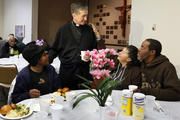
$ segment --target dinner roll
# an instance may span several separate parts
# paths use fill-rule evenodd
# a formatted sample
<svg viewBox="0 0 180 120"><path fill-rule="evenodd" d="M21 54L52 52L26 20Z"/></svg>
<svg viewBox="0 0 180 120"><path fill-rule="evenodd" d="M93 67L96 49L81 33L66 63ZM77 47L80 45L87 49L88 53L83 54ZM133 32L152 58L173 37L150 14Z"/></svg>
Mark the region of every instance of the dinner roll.
<svg viewBox="0 0 180 120"><path fill-rule="evenodd" d="M12 109L16 109L17 107L17 105L16 104L12 104L10 105Z"/></svg>
<svg viewBox="0 0 180 120"><path fill-rule="evenodd" d="M1 107L0 111L2 115L5 115L12 110L11 106L9 105L5 105Z"/></svg>
<svg viewBox="0 0 180 120"><path fill-rule="evenodd" d="M62 92L64 93L70 91L70 89L66 87L64 88L63 88Z"/></svg>
<svg viewBox="0 0 180 120"><path fill-rule="evenodd" d="M60 88L56 91L61 93L62 91L62 89Z"/></svg>

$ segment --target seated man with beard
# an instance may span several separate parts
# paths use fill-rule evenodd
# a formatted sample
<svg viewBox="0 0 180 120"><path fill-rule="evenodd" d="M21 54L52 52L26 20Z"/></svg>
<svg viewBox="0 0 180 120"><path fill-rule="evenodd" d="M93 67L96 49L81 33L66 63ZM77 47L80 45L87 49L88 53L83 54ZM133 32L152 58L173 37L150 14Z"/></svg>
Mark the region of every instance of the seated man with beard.
<svg viewBox="0 0 180 120"><path fill-rule="evenodd" d="M142 62L141 63L141 69L142 85L140 89L136 91L138 91L141 92L147 95L151 95L155 96L157 100L175 101L180 100L180 82L178 79L176 71L174 66L173 65L166 56L162 55L161 52L162 47L160 42L158 40L152 39L146 39L142 44L139 50L138 57Z"/></svg>
<svg viewBox="0 0 180 120"><path fill-rule="evenodd" d="M19 53L21 52L19 47L16 45L16 40L17 42L16 38L12 37L10 37L9 41L5 43L3 47L1 49L0 58L8 58L10 56L21 54Z"/></svg>

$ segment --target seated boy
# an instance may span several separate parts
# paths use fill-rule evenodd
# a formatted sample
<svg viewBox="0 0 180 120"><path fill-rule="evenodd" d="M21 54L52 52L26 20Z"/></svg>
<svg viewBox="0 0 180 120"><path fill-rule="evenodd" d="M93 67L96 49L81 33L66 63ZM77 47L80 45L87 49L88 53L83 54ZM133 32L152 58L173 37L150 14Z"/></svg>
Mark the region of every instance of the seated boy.
<svg viewBox="0 0 180 120"><path fill-rule="evenodd" d="M60 82L58 78L58 74L55 71L54 67L50 65L49 64L49 60L47 51L45 51L45 47L44 47L43 43L41 43L33 41L26 45L26 46L22 53L23 57L29 62L29 65L24 68L18 73L15 86L12 95L12 101L13 103L17 103L25 99L34 98L36 98L42 95L54 92L55 91L60 87Z"/></svg>

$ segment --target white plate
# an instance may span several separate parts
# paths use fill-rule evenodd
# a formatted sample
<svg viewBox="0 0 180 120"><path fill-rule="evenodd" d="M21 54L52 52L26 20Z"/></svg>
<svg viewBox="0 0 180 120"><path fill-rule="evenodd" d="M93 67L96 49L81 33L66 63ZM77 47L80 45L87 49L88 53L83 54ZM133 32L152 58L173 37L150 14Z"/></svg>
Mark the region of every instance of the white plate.
<svg viewBox="0 0 180 120"><path fill-rule="evenodd" d="M25 118L29 116L34 112L30 109L29 114L27 114L27 115L15 118L10 118L6 117L1 114L0 115L1 118L8 120L15 120Z"/></svg>

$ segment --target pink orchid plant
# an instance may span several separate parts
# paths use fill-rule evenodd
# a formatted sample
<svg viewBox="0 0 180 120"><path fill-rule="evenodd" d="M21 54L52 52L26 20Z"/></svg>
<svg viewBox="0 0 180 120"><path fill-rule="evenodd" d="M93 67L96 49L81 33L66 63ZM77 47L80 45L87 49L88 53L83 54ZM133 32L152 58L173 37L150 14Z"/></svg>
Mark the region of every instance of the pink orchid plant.
<svg viewBox="0 0 180 120"><path fill-rule="evenodd" d="M91 70L90 74L94 77L94 85L97 81L97 85L103 78L104 80L104 77L109 77L111 71L109 70L114 68L115 64L114 60L110 58L110 56L117 55L117 53L114 49L110 49L106 48L108 49L104 49L98 50L94 49L93 51L85 51L85 55L88 56L90 56L91 64L90 63Z"/></svg>
<svg viewBox="0 0 180 120"><path fill-rule="evenodd" d="M95 49L91 51L85 51L85 55L90 57L90 62L91 60L90 67L90 73L93 77L93 81L87 80L87 79L83 77L78 75L78 77L79 77L86 81L87 82L80 84L84 87L90 90L91 93L85 92L86 93L81 93L81 96L77 98L73 105L73 108L82 100L88 97L92 97L93 98L98 102L100 106L104 106L108 96L112 93L112 90L121 84L122 80L115 81L111 80L109 80L111 70L115 67L115 63L113 59L111 59L111 56L116 55L117 55L117 52L113 49L107 49L97 50ZM82 95L83 94L85 95Z"/></svg>

